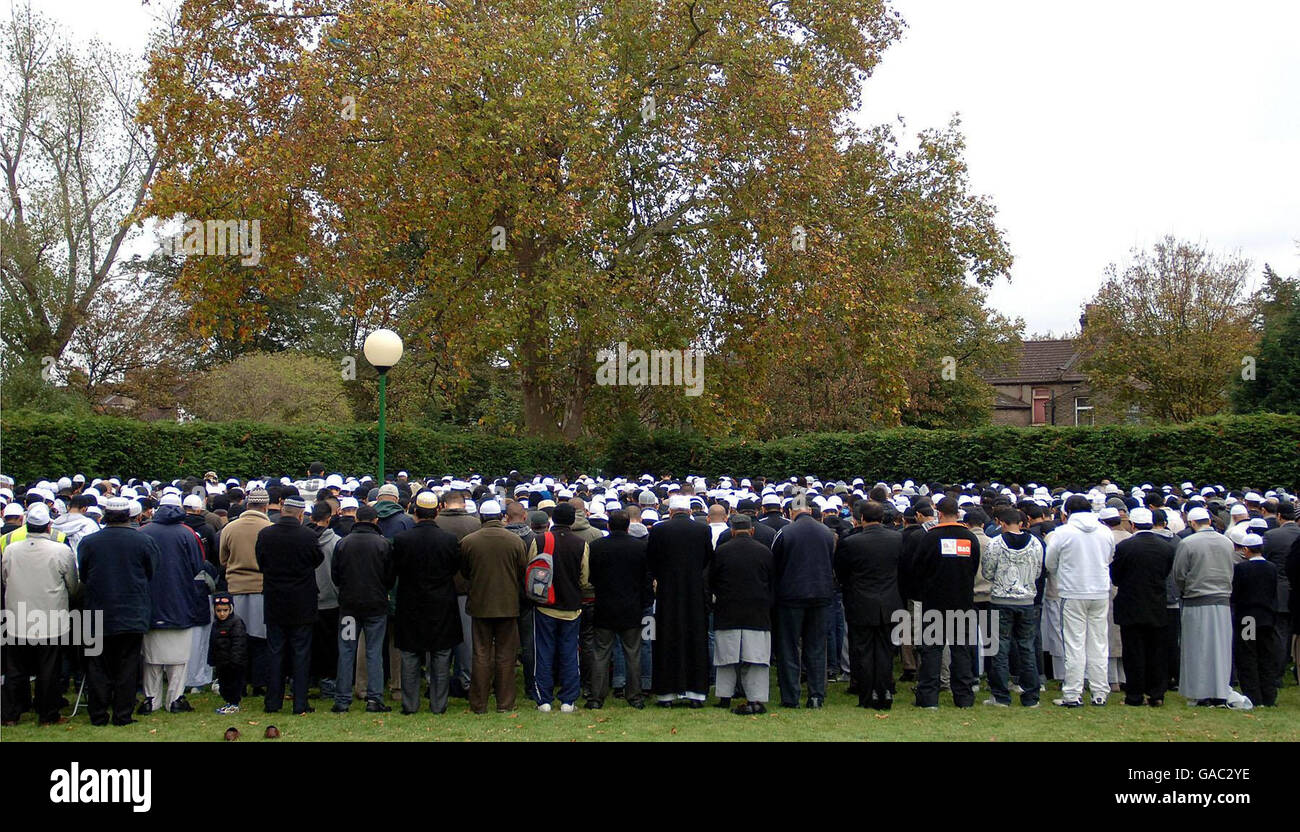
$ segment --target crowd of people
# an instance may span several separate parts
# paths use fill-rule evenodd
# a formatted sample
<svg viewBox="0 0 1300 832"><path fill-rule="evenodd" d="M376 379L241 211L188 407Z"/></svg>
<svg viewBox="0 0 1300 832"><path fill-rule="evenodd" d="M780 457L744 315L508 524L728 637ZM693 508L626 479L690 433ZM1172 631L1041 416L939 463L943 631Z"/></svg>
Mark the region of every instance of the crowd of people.
<svg viewBox="0 0 1300 832"><path fill-rule="evenodd" d="M914 682L914 706L937 710L943 689L957 708L973 707L984 684L987 706L1037 708L1050 680L1060 680L1059 707L1103 706L1117 689L1128 706L1161 706L1172 689L1193 706L1272 707L1295 659L1293 583L1300 581L1298 502L1285 488L1099 483L1073 489L1035 484L834 481L815 479L524 476L412 479L403 471L385 482L343 477L314 462L301 478L194 478L169 482L75 476L19 484L1 477L4 613L3 723L12 726L29 710L42 725L63 722L84 696L92 725L126 725L143 713L194 711L186 696L210 686L228 715L258 696L265 712L311 713L322 699L338 714L360 699L366 711L446 712L450 698L465 698L473 713L516 710L521 668L524 697L543 713L612 705L703 708L709 702L745 716L768 710L773 664L780 707L821 708L830 683L844 682L863 708L892 708L900 682Z"/></svg>

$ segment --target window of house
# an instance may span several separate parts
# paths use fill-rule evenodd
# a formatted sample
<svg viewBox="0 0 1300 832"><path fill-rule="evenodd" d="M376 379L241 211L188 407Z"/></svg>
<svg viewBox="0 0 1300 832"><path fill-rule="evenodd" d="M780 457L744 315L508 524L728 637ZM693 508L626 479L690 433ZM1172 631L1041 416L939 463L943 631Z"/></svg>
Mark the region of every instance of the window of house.
<svg viewBox="0 0 1300 832"><path fill-rule="evenodd" d="M1075 425L1093 425L1093 407L1091 403L1090 397L1075 397L1074 420Z"/></svg>
<svg viewBox="0 0 1300 832"><path fill-rule="evenodd" d="M1036 425L1041 425L1046 423L1047 419L1047 409L1050 398L1049 388L1041 387L1032 388L1032 423Z"/></svg>

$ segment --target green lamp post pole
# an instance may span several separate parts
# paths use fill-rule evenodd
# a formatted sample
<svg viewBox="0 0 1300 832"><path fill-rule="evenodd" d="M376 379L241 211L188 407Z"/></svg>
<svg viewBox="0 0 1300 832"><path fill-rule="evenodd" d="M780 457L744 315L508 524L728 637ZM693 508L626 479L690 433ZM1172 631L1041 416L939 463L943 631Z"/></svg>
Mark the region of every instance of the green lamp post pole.
<svg viewBox="0 0 1300 832"><path fill-rule="evenodd" d="M388 371L399 362L403 352L403 344L399 335L389 329L378 329L366 337L363 348L366 359L375 367L379 375L378 465L378 475L377 484L382 486L385 481L386 400L386 381Z"/></svg>

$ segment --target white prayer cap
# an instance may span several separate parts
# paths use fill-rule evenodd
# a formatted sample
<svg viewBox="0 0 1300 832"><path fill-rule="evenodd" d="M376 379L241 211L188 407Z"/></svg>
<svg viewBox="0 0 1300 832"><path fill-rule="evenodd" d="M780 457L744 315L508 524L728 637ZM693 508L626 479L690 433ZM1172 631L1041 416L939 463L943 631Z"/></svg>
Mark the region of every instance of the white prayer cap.
<svg viewBox="0 0 1300 832"><path fill-rule="evenodd" d="M1130 513L1130 520L1135 524L1152 524L1154 520L1152 510L1142 507L1133 509Z"/></svg>
<svg viewBox="0 0 1300 832"><path fill-rule="evenodd" d="M78 473L71 479L75 483L85 483L86 479L85 474Z"/></svg>
<svg viewBox="0 0 1300 832"><path fill-rule="evenodd" d="M67 477L61 477L57 482L57 490L61 491L72 488L72 480Z"/></svg>
<svg viewBox="0 0 1300 832"><path fill-rule="evenodd" d="M1263 497L1256 492L1252 491L1246 493L1244 498L1246 502L1263 502Z"/></svg>
<svg viewBox="0 0 1300 832"><path fill-rule="evenodd" d="M1206 522L1210 520L1210 514L1206 508L1198 506L1191 509L1187 514L1188 520L1198 522Z"/></svg>
<svg viewBox="0 0 1300 832"><path fill-rule="evenodd" d="M469 491L470 487L468 483L462 480L457 480L453 479L450 484L451 490L458 491Z"/></svg>
<svg viewBox="0 0 1300 832"><path fill-rule="evenodd" d="M326 477L324 486L342 489L344 483L341 475L337 474L332 474Z"/></svg>
<svg viewBox="0 0 1300 832"><path fill-rule="evenodd" d="M26 520L27 524L35 526L44 526L50 523L50 516L49 509L42 503L34 503L28 510Z"/></svg>
<svg viewBox="0 0 1300 832"><path fill-rule="evenodd" d="M1244 503L1236 503L1231 506L1230 512L1230 516L1235 517L1246 517L1249 515L1249 511Z"/></svg>
<svg viewBox="0 0 1300 832"><path fill-rule="evenodd" d="M658 512L653 509L647 509L642 512L642 518L643 522L647 520L654 521L658 521L659 517Z"/></svg>
<svg viewBox="0 0 1300 832"><path fill-rule="evenodd" d="M137 500L131 499L133 500L128 500L128 508L130 517L137 517L143 513L143 505Z"/></svg>
<svg viewBox="0 0 1300 832"><path fill-rule="evenodd" d="M182 507L182 501L179 495L174 493L165 493L159 501L159 506L169 506Z"/></svg>
<svg viewBox="0 0 1300 832"><path fill-rule="evenodd" d="M1102 520L1117 519L1119 518L1119 512L1116 508L1107 506L1101 509L1098 515L1098 519Z"/></svg>
<svg viewBox="0 0 1300 832"><path fill-rule="evenodd" d="M481 516L501 516L502 510L500 503L495 500L486 500L479 506L478 511Z"/></svg>
<svg viewBox="0 0 1300 832"><path fill-rule="evenodd" d="M187 509L201 509L205 507L205 502L203 498L196 494L187 495L182 502L183 507Z"/></svg>
<svg viewBox="0 0 1300 832"><path fill-rule="evenodd" d="M359 504L356 498L352 497L342 497L339 501L340 505L340 509L355 509L359 507Z"/></svg>
<svg viewBox="0 0 1300 832"><path fill-rule="evenodd" d="M23 508L20 504L15 502L16 503L10 503L5 506L3 512L3 517L11 517L22 516L24 513Z"/></svg>
<svg viewBox="0 0 1300 832"><path fill-rule="evenodd" d="M781 498L774 492L766 492L762 498L761 503L764 506L781 506Z"/></svg>
<svg viewBox="0 0 1300 832"><path fill-rule="evenodd" d="M1225 535L1233 544L1239 546L1244 545L1244 541L1249 533L1247 527L1243 525L1235 525L1228 528Z"/></svg>
<svg viewBox="0 0 1300 832"><path fill-rule="evenodd" d="M467 513L472 514L478 514L478 509L476 503L471 499L465 499L465 508Z"/></svg>
<svg viewBox="0 0 1300 832"><path fill-rule="evenodd" d="M690 499L685 495L676 494L669 498L668 507L670 511L690 511Z"/></svg>
<svg viewBox="0 0 1300 832"><path fill-rule="evenodd" d="M1244 536L1244 539L1242 545L1248 548L1255 549L1262 548L1264 543L1263 539L1260 535L1251 533Z"/></svg>

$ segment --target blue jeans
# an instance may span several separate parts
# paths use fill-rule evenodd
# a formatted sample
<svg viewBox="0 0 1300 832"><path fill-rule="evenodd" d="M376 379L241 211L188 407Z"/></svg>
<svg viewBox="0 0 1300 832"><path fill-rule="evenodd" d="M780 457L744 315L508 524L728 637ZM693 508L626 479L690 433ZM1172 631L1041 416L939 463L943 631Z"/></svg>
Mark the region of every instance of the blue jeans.
<svg viewBox="0 0 1300 832"><path fill-rule="evenodd" d="M534 645L534 683L531 691L532 697L537 704L549 704L554 697L556 682L560 687L559 697L562 704L573 705L579 696L581 684L579 666L578 644L581 618L570 621L558 619L537 610L533 615Z"/></svg>
<svg viewBox="0 0 1300 832"><path fill-rule="evenodd" d="M351 705L355 675L355 664L359 631L364 630L366 641L367 701L383 701L383 648L387 622L387 615L359 618L345 614L340 616L338 644L339 658L336 680L335 705L346 708ZM344 637L350 634L351 639Z"/></svg>
<svg viewBox="0 0 1300 832"><path fill-rule="evenodd" d="M999 614L998 624L999 646L998 651L992 658L987 672L990 689L994 700L1002 704L1011 704L1011 695L1009 689L1009 665L1012 655L1017 657L1017 678L1022 689L1021 704L1028 706L1039 702L1039 682L1036 663L1034 659L1034 640L1038 628L1037 609L1034 605L1008 605L994 604L991 608Z"/></svg>
<svg viewBox="0 0 1300 832"><path fill-rule="evenodd" d="M309 706L308 694L313 624L294 627L286 627L267 621L267 638L269 675L264 707L267 712L278 712L283 704L285 674L283 664L287 657L292 666L293 706L294 713L304 713Z"/></svg>
<svg viewBox="0 0 1300 832"><path fill-rule="evenodd" d="M798 606L778 605L776 609L777 625L777 637L780 647L778 666L778 679L782 706L797 706L801 690L800 678L801 658L806 662L809 697L825 700L827 679L826 668L827 628L826 621L829 605L818 606Z"/></svg>
<svg viewBox="0 0 1300 832"><path fill-rule="evenodd" d="M834 669L834 675L839 676L841 671L840 664L847 627L843 609L841 592L837 590L834 594L827 613L827 664L828 670Z"/></svg>

